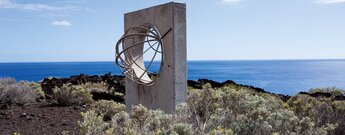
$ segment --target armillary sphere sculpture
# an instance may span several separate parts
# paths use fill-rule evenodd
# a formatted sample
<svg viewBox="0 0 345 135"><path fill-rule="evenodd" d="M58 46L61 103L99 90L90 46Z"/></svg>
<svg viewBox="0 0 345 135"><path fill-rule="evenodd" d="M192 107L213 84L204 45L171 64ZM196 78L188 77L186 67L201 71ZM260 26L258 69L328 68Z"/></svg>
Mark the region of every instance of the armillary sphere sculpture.
<svg viewBox="0 0 345 135"><path fill-rule="evenodd" d="M143 24L143 25L132 27L128 29L125 33L118 41L116 45L116 57L115 61L118 66L122 72L126 77L132 81L142 85L151 86L155 83L156 80L159 76L159 74L149 70L156 56L159 55L161 56L161 60L160 67L162 66L164 58L163 57L163 49L164 45L162 40L164 37L172 29L169 29L162 37L159 31L154 25L148 24ZM150 50L153 50L154 52L153 56L149 62L149 63L146 69L145 67L143 55ZM145 51L144 48L148 48Z"/></svg>
<svg viewBox="0 0 345 135"><path fill-rule="evenodd" d="M186 101L187 95L187 68L186 17L186 4L171 2L165 4L153 6L124 14L124 27L125 31L123 36L119 40L116 45L116 56L115 60L117 65L125 76L125 95L126 111L130 111L131 106L140 104L150 109L160 109L167 113L173 113L178 105Z"/></svg>

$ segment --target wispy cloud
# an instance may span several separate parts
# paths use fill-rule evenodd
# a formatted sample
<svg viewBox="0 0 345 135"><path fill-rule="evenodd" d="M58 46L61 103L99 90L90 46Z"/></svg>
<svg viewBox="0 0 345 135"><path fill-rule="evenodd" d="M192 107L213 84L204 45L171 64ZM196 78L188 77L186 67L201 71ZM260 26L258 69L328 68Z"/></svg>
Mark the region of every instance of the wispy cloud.
<svg viewBox="0 0 345 135"><path fill-rule="evenodd" d="M237 4L243 1L244 0L221 0L221 3L226 4Z"/></svg>
<svg viewBox="0 0 345 135"><path fill-rule="evenodd" d="M72 25L70 22L62 20L63 21L55 21L51 23L51 25L56 26L68 27Z"/></svg>
<svg viewBox="0 0 345 135"><path fill-rule="evenodd" d="M340 3L344 3L345 1L345 0L316 0L315 3L324 4L331 4Z"/></svg>
<svg viewBox="0 0 345 135"><path fill-rule="evenodd" d="M11 9L19 9L24 10L37 11L52 10L50 11L64 10L71 9L75 10L79 10L79 8L77 7L66 7L68 6L63 7L53 6L44 4L36 3L17 3L16 1L12 0L0 0L0 8Z"/></svg>

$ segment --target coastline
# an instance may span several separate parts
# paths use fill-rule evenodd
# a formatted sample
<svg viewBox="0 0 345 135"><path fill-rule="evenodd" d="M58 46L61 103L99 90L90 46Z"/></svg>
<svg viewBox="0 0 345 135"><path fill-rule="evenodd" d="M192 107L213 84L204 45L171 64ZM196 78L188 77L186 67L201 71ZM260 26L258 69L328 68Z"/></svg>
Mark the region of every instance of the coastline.
<svg viewBox="0 0 345 135"><path fill-rule="evenodd" d="M125 94L125 83L124 76L116 75L111 75L111 72L103 75L89 75L83 74L71 76L68 78L58 78L54 77L50 78L44 78L41 83L42 89L46 94L46 98L50 99L49 98L52 93L52 89L56 87L60 87L64 84L71 83L69 84L75 85L89 83L98 83L103 82L107 83L109 87L116 89L116 91L120 93ZM285 95L283 94L270 92L262 88L256 87L255 86L239 84L232 80L228 80L223 82L219 82L208 79L200 79L196 80L188 80L187 84L189 88L196 89L202 89L203 85L209 84L215 89L227 86L238 87L246 89L251 90L256 93L262 93L271 95L275 96L284 101L288 101L293 95ZM334 95L330 93L320 92L316 92L312 93L305 91L300 91L297 95L299 94L308 95L315 98L329 98ZM124 101L124 97L118 96L114 96L104 93L91 93L95 96L95 99L99 99L104 98L111 99L115 101L122 102ZM332 98L335 100L345 100L345 96L336 96Z"/></svg>
<svg viewBox="0 0 345 135"><path fill-rule="evenodd" d="M314 60L310 61L281 61L276 61L188 61L187 70L187 79L196 81L201 78L212 80L219 82L223 82L228 80L232 80L239 84L243 84L258 87L270 92L283 94L291 96L297 94L298 92L307 90L314 88L336 87L341 89L345 89L345 85L343 79L345 76L345 61L326 61L328 60L318 61ZM64 63L55 62L51 63L22 63L0 64L0 77L12 77L19 81L31 81L38 82L47 77L59 77L68 78L71 76L81 74L81 73L91 75L101 75L110 72L114 75L121 75L121 73L113 62L70 62ZM152 67L152 72L158 72L159 68L159 65L154 63Z"/></svg>

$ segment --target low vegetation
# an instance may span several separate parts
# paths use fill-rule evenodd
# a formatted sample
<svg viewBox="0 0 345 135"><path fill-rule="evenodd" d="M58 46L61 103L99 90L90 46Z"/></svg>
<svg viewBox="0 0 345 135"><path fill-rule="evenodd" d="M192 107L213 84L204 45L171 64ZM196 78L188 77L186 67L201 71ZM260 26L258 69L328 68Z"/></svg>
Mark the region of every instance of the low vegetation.
<svg viewBox="0 0 345 135"><path fill-rule="evenodd" d="M107 106L111 104L114 106L110 111L102 110L110 107L102 107L101 111L95 108L88 111L82 114L83 118L79 123L84 134L178 134L182 135L197 134L223 135L240 134L280 134L285 135L289 134L304 135L311 135L344 134L344 116L345 102L328 99L318 99L305 95L297 95L291 98L289 101L285 102L275 96L261 93L254 93L249 89L231 86L214 89L208 84L201 89L189 89L189 97L186 103L180 105L174 114L166 114L160 110L150 110L141 105L133 106L128 114L125 110L124 105L121 104L101 101L96 102L97 106ZM111 116L111 120L108 120L109 116Z"/></svg>
<svg viewBox="0 0 345 135"><path fill-rule="evenodd" d="M120 91L116 89L112 87L111 87L106 83L105 82L93 83L88 82L84 84L79 85L82 87L89 91L89 92L94 93L105 93L110 94L116 96L123 96L124 94L117 91Z"/></svg>
<svg viewBox="0 0 345 135"><path fill-rule="evenodd" d="M69 84L65 84L60 88L57 87L53 89L53 99L57 101L57 105L62 106L68 106L79 105L83 105L91 103L93 101L92 96L89 91L87 91L84 87L77 85L76 86Z"/></svg>
<svg viewBox="0 0 345 135"><path fill-rule="evenodd" d="M17 105L22 106L26 104L31 103L36 101L36 99L40 97L40 94L37 89L36 91L36 86L32 86L34 85L33 83L21 82L17 83L15 79L11 78L0 78L0 104L1 106L5 105L6 106L13 105Z"/></svg>
<svg viewBox="0 0 345 135"><path fill-rule="evenodd" d="M110 121L114 114L116 114L125 110L125 105L120 103L116 103L113 101L103 100L99 100L91 105L92 109L98 114L96 115L102 115L103 120L106 121Z"/></svg>
<svg viewBox="0 0 345 135"><path fill-rule="evenodd" d="M90 110L82 113L82 120L78 122L81 129L82 134L124 134L128 135L143 134L159 134L163 135L168 134L190 135L195 134L221 135L242 134L252 134L259 135L263 134L282 135L325 135L330 134L341 135L345 135L345 102L344 98L345 94L344 90L336 88L320 88L312 89L308 92L301 93L283 100L278 96L273 94L256 91L250 88L234 84L226 85L214 89L210 84L206 84L200 89L189 87L187 102L179 105L175 113L171 114L167 114L160 110L150 110L141 105L131 107L129 112L125 112L126 108L122 102L117 103L112 100L102 100L94 101L92 93L95 92L123 96L124 95L109 87L106 83L101 82L99 83L88 83L75 85L67 84L54 88L52 99L60 106L74 106L87 105ZM44 93L39 83L31 82L17 82L12 78L0 78L0 106L20 105L21 106L34 102L44 100Z"/></svg>
<svg viewBox="0 0 345 135"><path fill-rule="evenodd" d="M76 85L69 84L65 84L61 87L55 87L53 90L53 99L56 100L58 105L61 106L66 106L83 105L92 103L94 100L93 94L102 94L101 96L111 96L110 99L116 96L123 96L123 94L121 93L115 92L115 90L114 89L109 87L106 83L102 82L98 83L88 83ZM111 109L112 104L108 104L107 107ZM106 103L110 103L103 100L104 104L100 105L105 105ZM98 97L95 98L103 98L99 97L100 95L97 95ZM107 97L103 97L104 98L106 98Z"/></svg>
<svg viewBox="0 0 345 135"><path fill-rule="evenodd" d="M337 125L334 131L332 132L335 134L344 135L345 133L345 100L333 100L333 96L332 96L328 98L323 97L319 98L315 98L307 95L296 95L288 100L287 102L289 109L293 111L299 118L304 117L309 117L314 122L315 126L316 126L320 127L331 123L335 125ZM340 95L345 91L338 89L330 88L327 88L323 89L312 89L310 93L314 93L315 91L319 92L330 93L334 95Z"/></svg>
<svg viewBox="0 0 345 135"><path fill-rule="evenodd" d="M345 95L345 91L341 89L339 89L335 87L332 87L328 88L314 88L309 90L309 93L313 94L314 93L329 93L335 96L343 96Z"/></svg>
<svg viewBox="0 0 345 135"><path fill-rule="evenodd" d="M21 83L30 87L34 90L37 94L36 100L44 100L45 98L45 94L42 90L41 85L39 83L33 82L24 81L22 82Z"/></svg>

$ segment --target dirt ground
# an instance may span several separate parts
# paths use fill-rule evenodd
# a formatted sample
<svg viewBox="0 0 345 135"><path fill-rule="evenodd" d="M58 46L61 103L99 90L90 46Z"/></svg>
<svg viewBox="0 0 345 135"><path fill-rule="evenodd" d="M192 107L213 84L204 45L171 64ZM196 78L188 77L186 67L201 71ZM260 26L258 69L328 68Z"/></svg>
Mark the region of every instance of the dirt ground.
<svg viewBox="0 0 345 135"><path fill-rule="evenodd" d="M2 108L0 110L0 135L12 135L15 133L19 133L22 135L60 135L64 132L73 135L80 135L80 130L78 125L78 121L81 121L81 113L87 110L87 106L81 107L64 107L52 106L51 103L45 102L39 102L23 107L13 106Z"/></svg>

